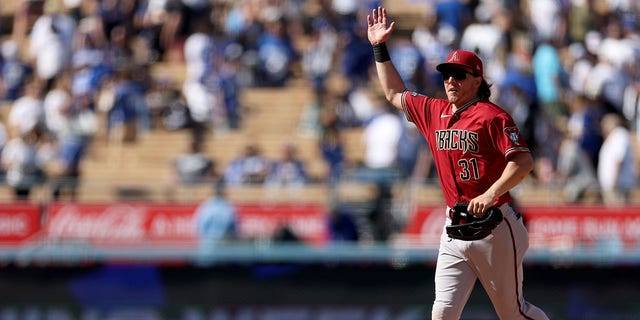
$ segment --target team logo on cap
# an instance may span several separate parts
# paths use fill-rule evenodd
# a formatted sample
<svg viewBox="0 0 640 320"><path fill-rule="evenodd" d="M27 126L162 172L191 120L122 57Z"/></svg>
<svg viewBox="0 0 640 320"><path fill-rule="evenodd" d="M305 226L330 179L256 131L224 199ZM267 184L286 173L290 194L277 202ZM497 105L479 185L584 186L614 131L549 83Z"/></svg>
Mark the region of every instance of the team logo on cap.
<svg viewBox="0 0 640 320"><path fill-rule="evenodd" d="M449 62L453 61L457 61L459 60L458 53L459 52L455 51L448 61Z"/></svg>

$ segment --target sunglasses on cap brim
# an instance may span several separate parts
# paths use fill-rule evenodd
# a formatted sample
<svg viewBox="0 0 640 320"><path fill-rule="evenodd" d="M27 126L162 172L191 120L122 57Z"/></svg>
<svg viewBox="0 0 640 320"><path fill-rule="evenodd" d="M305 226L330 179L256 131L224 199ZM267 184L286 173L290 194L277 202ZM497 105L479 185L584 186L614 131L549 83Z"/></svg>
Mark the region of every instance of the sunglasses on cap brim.
<svg viewBox="0 0 640 320"><path fill-rule="evenodd" d="M445 81L449 79L451 77L456 80L462 80L466 79L467 74L468 74L474 77L477 77L477 75L462 69L449 69L441 72L442 80Z"/></svg>

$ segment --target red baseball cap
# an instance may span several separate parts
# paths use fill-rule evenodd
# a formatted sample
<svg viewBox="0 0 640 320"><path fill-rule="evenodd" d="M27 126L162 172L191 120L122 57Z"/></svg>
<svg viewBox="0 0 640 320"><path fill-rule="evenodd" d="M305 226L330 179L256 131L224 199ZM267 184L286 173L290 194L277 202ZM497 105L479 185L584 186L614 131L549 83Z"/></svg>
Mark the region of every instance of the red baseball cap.
<svg viewBox="0 0 640 320"><path fill-rule="evenodd" d="M441 72L449 67L453 67L457 66L470 68L476 75L483 76L483 64L480 58L474 53L470 51L462 50L455 50L450 53L447 57L445 63L442 63L436 66L436 69Z"/></svg>

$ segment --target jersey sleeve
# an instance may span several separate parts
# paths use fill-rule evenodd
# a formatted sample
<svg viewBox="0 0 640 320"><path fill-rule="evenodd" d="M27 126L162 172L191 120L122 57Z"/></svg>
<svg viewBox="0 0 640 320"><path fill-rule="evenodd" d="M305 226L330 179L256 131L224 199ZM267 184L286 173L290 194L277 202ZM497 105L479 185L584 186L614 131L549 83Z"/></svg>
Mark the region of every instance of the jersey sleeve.
<svg viewBox="0 0 640 320"><path fill-rule="evenodd" d="M491 137L494 142L497 149L501 151L507 160L518 153L525 152L530 152L527 144L523 136L517 127L513 119L506 113L500 113L491 121L490 131Z"/></svg>
<svg viewBox="0 0 640 320"><path fill-rule="evenodd" d="M423 121L419 121L422 119L427 120L423 123L428 123L429 114L426 109L427 103L430 98L426 96L413 91L405 90L402 96L402 106L405 116L409 122L419 125Z"/></svg>

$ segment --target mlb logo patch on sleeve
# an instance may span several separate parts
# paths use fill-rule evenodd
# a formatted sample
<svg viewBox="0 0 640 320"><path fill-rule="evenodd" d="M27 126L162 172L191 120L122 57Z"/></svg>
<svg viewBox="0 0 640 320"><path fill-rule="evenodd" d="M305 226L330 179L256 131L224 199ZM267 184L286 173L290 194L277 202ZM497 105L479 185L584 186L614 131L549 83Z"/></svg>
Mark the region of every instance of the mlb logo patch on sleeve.
<svg viewBox="0 0 640 320"><path fill-rule="evenodd" d="M504 130L505 133L513 143L517 145L520 144L519 141L519 132L517 128L515 127L506 127Z"/></svg>

